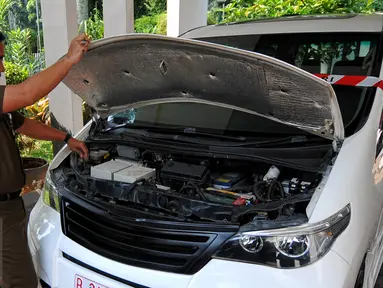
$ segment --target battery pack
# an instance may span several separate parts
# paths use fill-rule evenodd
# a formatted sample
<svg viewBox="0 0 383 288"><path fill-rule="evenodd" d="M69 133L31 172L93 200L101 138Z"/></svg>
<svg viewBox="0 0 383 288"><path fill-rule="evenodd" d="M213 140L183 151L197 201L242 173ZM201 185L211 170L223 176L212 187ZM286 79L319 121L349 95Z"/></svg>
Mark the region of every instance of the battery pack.
<svg viewBox="0 0 383 288"><path fill-rule="evenodd" d="M114 180L113 175L114 173L129 167L133 165L129 163L124 161L119 161L113 160L101 164L96 166L91 167L91 177L107 180Z"/></svg>
<svg viewBox="0 0 383 288"><path fill-rule="evenodd" d="M139 180L146 179L148 179L155 176L155 169L145 167L137 165L132 165L132 166L116 172L114 174L114 180L126 183L133 183Z"/></svg>
<svg viewBox="0 0 383 288"><path fill-rule="evenodd" d="M242 174L238 173L232 173L228 172L220 176L213 181L214 188L219 189L228 189L230 188L241 180L242 180L244 176Z"/></svg>
<svg viewBox="0 0 383 288"><path fill-rule="evenodd" d="M91 167L91 177L100 179L117 181L127 183L133 183L139 180L144 179L148 179L155 176L156 170L151 168L145 167L134 161L118 158L117 159L103 163L99 165Z"/></svg>

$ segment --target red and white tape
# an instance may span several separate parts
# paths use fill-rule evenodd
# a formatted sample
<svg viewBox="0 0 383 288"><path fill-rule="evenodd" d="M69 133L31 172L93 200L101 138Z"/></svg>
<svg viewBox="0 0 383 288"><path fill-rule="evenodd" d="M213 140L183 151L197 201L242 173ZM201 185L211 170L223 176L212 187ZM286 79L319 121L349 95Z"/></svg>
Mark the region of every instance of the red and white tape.
<svg viewBox="0 0 383 288"><path fill-rule="evenodd" d="M313 74L316 76L322 79L331 84L336 85L350 86L363 87L377 87L381 89L383 89L383 81L377 77L369 76L346 75L342 75L322 74Z"/></svg>

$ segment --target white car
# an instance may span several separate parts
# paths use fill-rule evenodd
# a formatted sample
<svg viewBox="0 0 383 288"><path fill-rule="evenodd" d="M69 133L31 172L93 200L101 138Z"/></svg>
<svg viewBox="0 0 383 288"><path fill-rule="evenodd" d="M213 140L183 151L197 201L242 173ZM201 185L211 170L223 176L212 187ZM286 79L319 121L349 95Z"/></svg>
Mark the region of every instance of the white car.
<svg viewBox="0 0 383 288"><path fill-rule="evenodd" d="M43 287L134 287L139 288L182 287L305 287L373 287L382 264L383 236L382 138L380 133L382 114L382 91L365 76L381 77L383 16L375 14L366 16L295 17L198 28L176 38L148 35L117 36L95 42L81 62L73 68L63 83L84 99L94 110L93 118L76 137L85 140L90 150L90 158L84 161L65 147L57 154L50 166L43 193L31 214L28 229L29 246ZM333 85L313 74L356 75L351 86Z"/></svg>

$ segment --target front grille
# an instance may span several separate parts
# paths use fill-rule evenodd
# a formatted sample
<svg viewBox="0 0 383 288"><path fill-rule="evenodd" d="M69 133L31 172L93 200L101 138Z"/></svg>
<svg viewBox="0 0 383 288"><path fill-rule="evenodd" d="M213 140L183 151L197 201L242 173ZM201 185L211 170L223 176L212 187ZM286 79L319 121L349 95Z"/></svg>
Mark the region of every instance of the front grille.
<svg viewBox="0 0 383 288"><path fill-rule="evenodd" d="M128 287L137 288L150 288L147 286L141 285L130 281L125 279L123 279L105 272L91 266L65 253L62 253L63 257L68 260L86 269L94 272L101 275L114 280L123 284L128 285ZM51 288L50 286L48 287L42 287L45 288Z"/></svg>
<svg viewBox="0 0 383 288"><path fill-rule="evenodd" d="M88 209L65 198L62 198L61 205L63 229L63 233L75 242L98 254L121 263L146 268L169 272L187 274L194 274L206 264L217 249L236 232L236 228L232 226L224 227L216 227L214 231L210 228L206 231L207 224L184 224L180 225L173 222L168 224L148 222L149 221L137 222L133 219L112 216L99 209Z"/></svg>

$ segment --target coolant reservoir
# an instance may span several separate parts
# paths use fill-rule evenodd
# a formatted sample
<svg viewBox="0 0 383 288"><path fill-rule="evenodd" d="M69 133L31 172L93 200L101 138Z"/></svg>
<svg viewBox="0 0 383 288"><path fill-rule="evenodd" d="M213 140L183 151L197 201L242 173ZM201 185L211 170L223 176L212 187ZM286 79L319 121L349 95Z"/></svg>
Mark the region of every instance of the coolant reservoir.
<svg viewBox="0 0 383 288"><path fill-rule="evenodd" d="M278 178L280 174L280 170L275 166L274 165L270 167L268 171L263 178L264 181L270 181L274 180Z"/></svg>
<svg viewBox="0 0 383 288"><path fill-rule="evenodd" d="M107 150L91 150L89 153L89 160L96 163L101 163L104 159L108 157L109 153Z"/></svg>

